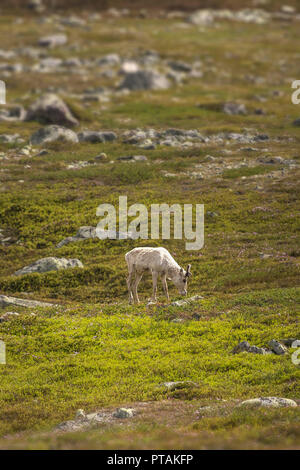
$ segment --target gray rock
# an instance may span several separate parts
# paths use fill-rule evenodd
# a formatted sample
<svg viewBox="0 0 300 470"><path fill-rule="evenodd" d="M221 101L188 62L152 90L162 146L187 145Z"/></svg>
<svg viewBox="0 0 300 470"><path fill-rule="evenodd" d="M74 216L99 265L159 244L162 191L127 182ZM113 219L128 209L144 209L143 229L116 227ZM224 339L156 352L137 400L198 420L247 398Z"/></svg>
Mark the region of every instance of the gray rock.
<svg viewBox="0 0 300 470"><path fill-rule="evenodd" d="M16 53L13 51L11 51L0 49L0 59L14 59L16 57Z"/></svg>
<svg viewBox="0 0 300 470"><path fill-rule="evenodd" d="M142 144L141 143L140 147L145 150L154 150L156 147L157 146L153 143L147 143L149 142Z"/></svg>
<svg viewBox="0 0 300 470"><path fill-rule="evenodd" d="M286 165L288 166L297 164L297 162L295 160L291 159L284 159L283 157L279 156L275 156L271 157L268 157L260 159L257 159L261 162L267 164L282 165Z"/></svg>
<svg viewBox="0 0 300 470"><path fill-rule="evenodd" d="M261 348L256 346L252 346L246 341L242 341L233 349L232 353L234 354L242 352L246 352L258 354L268 354L268 352L265 348Z"/></svg>
<svg viewBox="0 0 300 470"><path fill-rule="evenodd" d="M101 153L95 157L95 160L98 161L106 161L108 158L106 154L106 153L103 152Z"/></svg>
<svg viewBox="0 0 300 470"><path fill-rule="evenodd" d="M274 353L278 355L283 355L286 353L287 349L285 346L278 341L274 339L273 339L269 341L269 346Z"/></svg>
<svg viewBox="0 0 300 470"><path fill-rule="evenodd" d="M68 259L64 258L46 257L48 258L43 258L15 272L14 275L18 276L23 275L34 273L42 273L50 271L65 269L69 268L78 267L83 268L82 262L77 259Z"/></svg>
<svg viewBox="0 0 300 470"><path fill-rule="evenodd" d="M51 48L61 46L66 44L67 42L67 36L64 34L53 34L55 35L51 35L40 38L38 42L38 45L43 47L47 47Z"/></svg>
<svg viewBox="0 0 300 470"><path fill-rule="evenodd" d="M109 131L105 131L101 133L103 137L105 142L111 142L117 139L117 135L113 132Z"/></svg>
<svg viewBox="0 0 300 470"><path fill-rule="evenodd" d="M103 143L109 141L109 142L117 139L117 135L113 132L108 132L88 131L83 131L77 134L78 136L79 142L99 143Z"/></svg>
<svg viewBox="0 0 300 470"><path fill-rule="evenodd" d="M189 388L199 387L200 386L196 383L191 381L177 381L173 382L165 382L161 385L167 388L167 390L172 391L180 389Z"/></svg>
<svg viewBox="0 0 300 470"><path fill-rule="evenodd" d="M61 23L62 24L67 26L76 27L81 27L86 25L86 24L85 20L73 15L69 16L71 17L62 18Z"/></svg>
<svg viewBox="0 0 300 470"><path fill-rule="evenodd" d="M188 16L187 21L195 25L200 26L206 26L211 25L214 21L214 16L212 11L207 9L202 9L196 11L190 15Z"/></svg>
<svg viewBox="0 0 300 470"><path fill-rule="evenodd" d="M0 318L0 323L7 321L19 316L19 313L15 312L5 312L5 314L3 314Z"/></svg>
<svg viewBox="0 0 300 470"><path fill-rule="evenodd" d="M210 217L211 218L218 218L219 216L220 215L216 212L208 211L206 211L206 216Z"/></svg>
<svg viewBox="0 0 300 470"><path fill-rule="evenodd" d="M117 54L111 53L113 54L108 54L102 57L97 61L97 65L102 66L106 65L109 66L116 66L120 64L121 60L119 55Z"/></svg>
<svg viewBox="0 0 300 470"><path fill-rule="evenodd" d="M135 410L131 408L118 408L113 414L112 416L116 418L121 419L131 418L134 416L135 412Z"/></svg>
<svg viewBox="0 0 300 470"><path fill-rule="evenodd" d="M143 90L147 90L166 89L170 87L170 83L166 77L160 73L148 70L142 70L135 72L126 74L124 79L120 86L120 89L127 89L133 91Z"/></svg>
<svg viewBox="0 0 300 470"><path fill-rule="evenodd" d="M96 228L91 226L81 226L74 237L68 237L59 243L58 242L57 248L59 248L69 243L74 242L80 241L93 238L96 238Z"/></svg>
<svg viewBox="0 0 300 470"><path fill-rule="evenodd" d="M105 422L110 423L114 420L111 414L107 412L96 412L87 414L81 409L76 411L75 419L67 421L61 423L55 427L55 431L68 432L80 431L80 430L92 427L92 426L96 426Z"/></svg>
<svg viewBox="0 0 300 470"><path fill-rule="evenodd" d="M44 9L45 8L41 0L29 0L27 3L27 7L31 10L32 10L36 12L42 12Z"/></svg>
<svg viewBox="0 0 300 470"><path fill-rule="evenodd" d="M0 142L7 143L20 143L24 141L25 140L21 139L19 134L0 134Z"/></svg>
<svg viewBox="0 0 300 470"><path fill-rule="evenodd" d="M11 107L7 109L0 110L0 121L21 121L25 119L26 113L24 107L20 105L16 105Z"/></svg>
<svg viewBox="0 0 300 470"><path fill-rule="evenodd" d="M186 134L186 131L184 130L173 128L169 128L163 133L167 136L171 136L174 137L183 136L183 138Z"/></svg>
<svg viewBox="0 0 300 470"><path fill-rule="evenodd" d="M103 143L104 142L104 138L101 132L93 131L84 131L77 134L79 142L99 143Z"/></svg>
<svg viewBox="0 0 300 470"><path fill-rule="evenodd" d="M224 112L229 115L245 115L248 113L244 104L229 102L224 104L223 109Z"/></svg>
<svg viewBox="0 0 300 470"><path fill-rule="evenodd" d="M38 130L31 136L30 141L31 144L36 145L54 142L58 141L63 142L78 143L78 138L75 132L62 126L50 125L45 127Z"/></svg>
<svg viewBox="0 0 300 470"><path fill-rule="evenodd" d="M203 297L199 295L196 295L189 298L176 301L172 302L171 305L178 306L183 306L203 299Z"/></svg>
<svg viewBox="0 0 300 470"><path fill-rule="evenodd" d="M126 232L110 230L104 230L97 227L96 228L96 236L100 239L102 240L107 239L113 239L111 240L118 239L134 239L134 233L130 232Z"/></svg>
<svg viewBox="0 0 300 470"><path fill-rule="evenodd" d="M294 342L298 341L300 346L300 340L298 340L295 338L289 338L285 339L281 339L280 342L281 343L287 347L291 347Z"/></svg>
<svg viewBox="0 0 300 470"><path fill-rule="evenodd" d="M297 118L297 119L293 121L293 125L299 127L300 125L300 118Z"/></svg>
<svg viewBox="0 0 300 470"><path fill-rule="evenodd" d="M1 72L14 73L20 73L24 71L24 66L20 63L2 63L4 64L0 64L0 70Z"/></svg>
<svg viewBox="0 0 300 470"><path fill-rule="evenodd" d="M146 161L149 159L146 156L142 155L134 155L136 156L129 155L125 155L117 158L117 160L128 161Z"/></svg>
<svg viewBox="0 0 300 470"><path fill-rule="evenodd" d="M26 120L35 120L44 123L54 124L66 126L71 127L78 125L78 121L72 114L68 107L57 95L51 93L47 93L41 97L30 106L27 112L26 116Z"/></svg>
<svg viewBox="0 0 300 470"><path fill-rule="evenodd" d="M81 419L85 420L86 418L86 414L83 409L79 409L76 411L75 418L77 420L83 420Z"/></svg>
<svg viewBox="0 0 300 470"><path fill-rule="evenodd" d="M38 301L21 299L13 297L2 295L0 295L0 307L4 308L4 307L12 305L24 307L34 308L37 307L52 307L56 305L54 304Z"/></svg>
<svg viewBox="0 0 300 470"><path fill-rule="evenodd" d="M247 407L276 407L274 408L283 407L297 407L297 403L293 400L285 398L273 397L259 397L241 402L238 406Z"/></svg>
<svg viewBox="0 0 300 470"><path fill-rule="evenodd" d="M187 73L192 71L192 67L191 65L181 61L170 61L169 60L168 65L171 69L176 71L179 72Z"/></svg>
<svg viewBox="0 0 300 470"><path fill-rule="evenodd" d="M63 63L62 59L58 58L50 57L45 57L47 58L43 58L36 66L34 66L33 70L41 71L42 70L44 72L48 71L52 72L52 69L56 69L62 65Z"/></svg>
<svg viewBox="0 0 300 470"><path fill-rule="evenodd" d="M260 134L256 135L253 139L255 142L259 141L257 142L262 141L269 140L269 136L266 134Z"/></svg>

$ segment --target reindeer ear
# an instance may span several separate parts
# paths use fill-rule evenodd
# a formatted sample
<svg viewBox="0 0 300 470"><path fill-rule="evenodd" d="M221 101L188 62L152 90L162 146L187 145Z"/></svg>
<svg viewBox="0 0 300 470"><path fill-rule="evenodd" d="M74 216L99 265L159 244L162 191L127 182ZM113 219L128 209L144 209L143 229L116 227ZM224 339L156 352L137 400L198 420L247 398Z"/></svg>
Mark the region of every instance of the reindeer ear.
<svg viewBox="0 0 300 470"><path fill-rule="evenodd" d="M190 270L191 266L192 265L188 264L186 272L186 277L190 277L192 274Z"/></svg>

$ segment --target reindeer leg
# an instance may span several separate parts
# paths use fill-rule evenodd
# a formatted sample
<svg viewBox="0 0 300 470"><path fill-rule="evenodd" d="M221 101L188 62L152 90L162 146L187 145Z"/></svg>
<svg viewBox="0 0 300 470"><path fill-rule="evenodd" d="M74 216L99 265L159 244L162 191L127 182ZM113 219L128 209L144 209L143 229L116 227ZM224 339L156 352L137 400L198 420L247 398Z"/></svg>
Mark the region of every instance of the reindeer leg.
<svg viewBox="0 0 300 470"><path fill-rule="evenodd" d="M162 278L162 283L164 292L167 298L168 303L170 300L168 291L167 278L166 274L163 274L161 280Z"/></svg>
<svg viewBox="0 0 300 470"><path fill-rule="evenodd" d="M152 272L153 289L153 292L151 301L156 302L157 298L156 300L157 283L158 277L158 273L153 271Z"/></svg>
<svg viewBox="0 0 300 470"><path fill-rule="evenodd" d="M135 301L138 305L139 301L137 290L138 285L143 275L143 272L138 272L140 273L136 273L136 278L134 283L133 290L134 301Z"/></svg>
<svg viewBox="0 0 300 470"><path fill-rule="evenodd" d="M129 296L129 304L132 304L133 302L132 286L133 278L134 274L132 270L128 272L130 273L129 274L127 280L127 284Z"/></svg>

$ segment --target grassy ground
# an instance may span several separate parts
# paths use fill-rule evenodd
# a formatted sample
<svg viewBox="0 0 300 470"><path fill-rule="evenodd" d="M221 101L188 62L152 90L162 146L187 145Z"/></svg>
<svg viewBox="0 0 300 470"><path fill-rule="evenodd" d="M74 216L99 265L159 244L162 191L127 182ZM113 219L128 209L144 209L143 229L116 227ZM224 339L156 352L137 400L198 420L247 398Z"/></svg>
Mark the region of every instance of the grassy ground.
<svg viewBox="0 0 300 470"><path fill-rule="evenodd" d="M249 152L242 149L249 145L231 143L227 146L208 144L186 150L162 147L149 151L142 151L121 142L106 144L50 145L47 156L20 157L18 145L1 144L1 150L10 157L1 161L0 185L0 227L11 242L1 244L0 290L2 294L57 303L58 307L34 310L10 307L2 311L19 311L19 317L0 324L0 336L7 344L7 365L0 365L0 448L300 448L299 409L244 411L235 407L240 400L260 396L280 396L300 400L299 368L291 362L291 350L286 356L242 354L232 355L232 348L242 340L265 347L272 338L300 337L299 318L299 169L259 163L258 157L279 156L299 162L299 129L290 123L299 116L300 107L291 104L291 81L300 77L295 47L298 25L278 22L264 26L223 23L200 32L198 27L180 28L176 20L148 19L140 29L135 18L95 23L90 30L66 29L70 42L79 44L78 56L90 57L111 52L134 54L141 43L145 49L156 49L163 57L191 61L199 57L204 63L204 77L162 92L138 93L112 98L109 103L84 105L75 98L65 98L80 121L80 128L122 130L139 127L199 129L205 136L223 131L242 132L245 128L269 135L272 140L254 145L259 151ZM91 240L70 244L58 249L55 245L64 238L75 234L80 225L97 225L96 208L102 202L117 204L119 195L128 194L128 203L204 203L206 211L216 212L218 217L205 217L205 247L200 251L185 251L185 241L109 241ZM152 284L148 278L140 283L142 305L134 307L127 305L125 252L136 246L149 244L168 248L181 265L192 264L193 276L189 286L189 295L201 294L204 299L185 307L166 306L162 293L158 306L146 306ZM83 88L107 85L107 79L90 74L85 81L75 75L39 74L27 73L7 79L9 102L23 102L26 106L35 99L34 87L43 90L58 85L70 93L80 93ZM50 432L57 423L72 418L79 407L89 411L114 408L121 405L132 405L139 411L132 421L107 425L81 433L59 434ZM53 26L37 24L34 18L12 27L13 17L1 16L1 45L2 49L35 44L39 37L53 31ZM17 269L46 256L80 258L85 268L16 277L12 275ZM222 102L240 100L250 109L262 106L266 115L227 116L220 111ZM26 140L40 125L36 123L1 123L1 133L18 133ZM221 172L207 170L207 176L200 181L187 175L201 162L206 172L206 154L215 156ZM67 170L67 164L78 161L89 161L101 152L107 153L109 161L77 170ZM199 385L167 393L160 385L165 381L190 380ZM146 153L149 162L132 164L117 161L119 155ZM70 53L63 49L50 51L52 57L65 57ZM249 75L265 78L261 84L251 82ZM169 288L172 299L178 298L175 289ZM266 102L255 102L257 95L265 97ZM163 171L176 174L173 178L165 177ZM236 168L243 161L248 166Z"/></svg>

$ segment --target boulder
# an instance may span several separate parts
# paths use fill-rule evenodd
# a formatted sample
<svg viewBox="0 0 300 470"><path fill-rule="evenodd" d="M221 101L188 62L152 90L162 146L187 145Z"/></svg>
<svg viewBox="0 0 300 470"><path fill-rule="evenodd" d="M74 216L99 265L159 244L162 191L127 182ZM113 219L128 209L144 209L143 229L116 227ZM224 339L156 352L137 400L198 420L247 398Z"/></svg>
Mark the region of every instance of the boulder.
<svg viewBox="0 0 300 470"><path fill-rule="evenodd" d="M68 26L75 27L82 27L86 25L86 21L74 15L71 15L71 16L64 18L61 20L61 24Z"/></svg>
<svg viewBox="0 0 300 470"><path fill-rule="evenodd" d="M191 388L197 388L200 386L196 383L191 381L177 381L175 382L165 382L162 384L160 384L168 390L171 391L182 389Z"/></svg>
<svg viewBox="0 0 300 470"><path fill-rule="evenodd" d="M67 42L67 36L64 34L53 34L55 35L51 35L40 38L38 42L38 45L44 47L48 47L50 48L65 45Z"/></svg>
<svg viewBox="0 0 300 470"><path fill-rule="evenodd" d="M119 55L114 53L110 54L108 54L99 58L97 61L97 65L102 66L106 65L109 66L116 66L120 64L121 60Z"/></svg>
<svg viewBox="0 0 300 470"><path fill-rule="evenodd" d="M82 262L77 259L68 259L64 258L46 257L48 258L43 258L15 272L14 275L18 276L23 275L34 273L42 273L50 271L65 269L69 268L78 267L82 268L83 266Z"/></svg>
<svg viewBox="0 0 300 470"><path fill-rule="evenodd" d="M172 302L172 305L175 306L182 306L198 301L203 299L203 297L199 295L195 295L195 296L189 298L176 301Z"/></svg>
<svg viewBox="0 0 300 470"><path fill-rule="evenodd" d="M192 67L191 65L186 63L187 62L177 61L172 60L168 62L168 66L173 70L183 73L188 73L192 71Z"/></svg>
<svg viewBox="0 0 300 470"><path fill-rule="evenodd" d="M246 115L247 113L247 111L245 106L246 105L232 102L227 102L229 103L225 103L223 107L223 112L224 112L229 115Z"/></svg>
<svg viewBox="0 0 300 470"><path fill-rule="evenodd" d="M15 312L5 312L0 318L0 323L4 322L17 317L19 316L19 313Z"/></svg>
<svg viewBox="0 0 300 470"><path fill-rule="evenodd" d="M246 352L258 354L267 354L268 352L265 348L261 348L254 345L252 346L246 341L242 341L233 349L232 353L234 354L242 352Z"/></svg>
<svg viewBox="0 0 300 470"><path fill-rule="evenodd" d="M299 347L300 345L300 340L298 340L295 338L288 338L284 339L281 339L280 342L287 347L292 347L293 343L299 343Z"/></svg>
<svg viewBox="0 0 300 470"><path fill-rule="evenodd" d="M36 131L30 138L30 144L37 145L41 144L54 142L58 141L63 142L78 143L78 138L75 132L62 126L53 125L49 125Z"/></svg>
<svg viewBox="0 0 300 470"><path fill-rule="evenodd" d="M300 125L300 118L297 118L297 119L293 121L293 125L297 127L299 127Z"/></svg>
<svg viewBox="0 0 300 470"><path fill-rule="evenodd" d="M21 135L18 134L0 134L0 142L7 143L21 143L25 141L19 136Z"/></svg>
<svg viewBox="0 0 300 470"><path fill-rule="evenodd" d="M23 106L19 105L17 105L11 107L7 109L0 110L0 121L22 121L24 120L26 116L26 112Z"/></svg>
<svg viewBox="0 0 300 470"><path fill-rule="evenodd" d="M261 397L257 398L246 400L240 403L238 406L247 407L277 407L275 408L282 407L297 407L297 403L293 400L285 398L273 397Z"/></svg>
<svg viewBox="0 0 300 470"><path fill-rule="evenodd" d="M96 228L91 226L81 226L74 237L68 237L64 239L60 242L58 243L57 248L59 248L69 243L92 238L96 238Z"/></svg>
<svg viewBox="0 0 300 470"><path fill-rule="evenodd" d="M79 142L100 143L116 140L117 139L117 135L113 132L108 132L88 131L83 131L77 134L78 136Z"/></svg>
<svg viewBox="0 0 300 470"><path fill-rule="evenodd" d="M201 9L194 12L190 15L188 16L187 21L195 25L200 26L204 26L211 25L214 21L214 15L212 11L207 9Z"/></svg>
<svg viewBox="0 0 300 470"><path fill-rule="evenodd" d="M44 10L44 6L41 0L29 0L27 3L27 7L31 10L32 10L36 12L42 12Z"/></svg>
<svg viewBox="0 0 300 470"><path fill-rule="evenodd" d="M3 295L0 295L0 307L4 308L4 307L12 305L17 306L33 308L38 307L51 307L55 306L54 304L38 301L22 299L17 298Z"/></svg>
<svg viewBox="0 0 300 470"><path fill-rule="evenodd" d="M61 125L71 127L78 125L78 121L72 114L68 107L63 101L63 100L56 95L51 93L49 93L44 95L34 102L29 108L26 115L26 120L30 121L35 120L44 123Z"/></svg>
<svg viewBox="0 0 300 470"><path fill-rule="evenodd" d="M274 353L278 355L283 355L286 353L287 349L285 346L278 341L274 339L273 338L270 342L269 340L269 346Z"/></svg>
<svg viewBox="0 0 300 470"><path fill-rule="evenodd" d="M123 81L120 86L120 89L127 89L132 91L145 90L166 89L170 87L170 83L168 79L163 75L157 72L152 71L148 70L142 70L131 73L127 73Z"/></svg>
<svg viewBox="0 0 300 470"><path fill-rule="evenodd" d="M111 415L114 417L120 419L132 418L134 416L135 412L135 410L131 408L119 408Z"/></svg>

